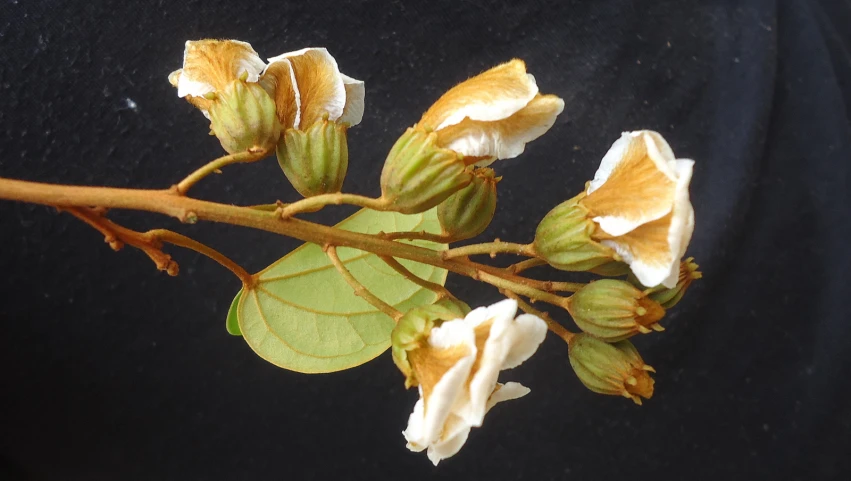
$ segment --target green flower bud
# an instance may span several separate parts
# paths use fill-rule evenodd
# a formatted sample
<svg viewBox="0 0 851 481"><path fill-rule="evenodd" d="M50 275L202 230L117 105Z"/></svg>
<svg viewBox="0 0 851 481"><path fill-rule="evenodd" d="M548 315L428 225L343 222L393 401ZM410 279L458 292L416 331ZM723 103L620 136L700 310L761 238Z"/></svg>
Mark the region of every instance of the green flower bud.
<svg viewBox="0 0 851 481"><path fill-rule="evenodd" d="M294 129L288 129L279 141L276 152L279 164L288 179L297 191L305 197L340 191L347 172L348 162L347 135L345 125L323 119L314 123L305 131Z"/></svg>
<svg viewBox="0 0 851 481"><path fill-rule="evenodd" d="M651 366L646 365L631 342L626 340L611 344L607 343L588 334L581 333L573 337L569 344L569 360L571 365L581 382L593 392L609 395L619 395L632 400L641 406L641 398L649 399L653 396L654 382L648 372L656 372Z"/></svg>
<svg viewBox="0 0 851 481"><path fill-rule="evenodd" d="M696 269L700 268L694 261L694 257L690 257L681 262L680 269L679 278L676 286L672 288L666 288L660 285L649 292L649 297L663 306L664 308L669 309L677 304L682 298L686 291L693 281L702 278L702 273Z"/></svg>
<svg viewBox="0 0 851 481"><path fill-rule="evenodd" d="M597 227L589 217L589 212L580 202L585 196L584 192L551 210L538 225L534 243L536 253L548 263L557 269L569 271L587 271L621 259L614 250L593 240L591 236Z"/></svg>
<svg viewBox="0 0 851 481"><path fill-rule="evenodd" d="M496 184L501 178L495 177L493 169L488 168L478 168L472 172L473 180L469 185L456 192L440 204L437 209L438 218L444 235L455 241L465 240L476 236L482 233L492 220L495 212L497 197Z"/></svg>
<svg viewBox="0 0 851 481"><path fill-rule="evenodd" d="M212 130L225 150L232 154L249 150L258 151L263 150L272 151L280 136L281 128L276 112L274 101L262 87L256 83L248 83L240 78L231 82L222 92L218 92L210 103L208 113L211 123Z"/></svg>
<svg viewBox="0 0 851 481"><path fill-rule="evenodd" d="M442 322L462 318L467 313L462 313L464 306L469 313L469 307L461 303L444 300L435 304L416 307L408 311L398 322L391 334L391 349L393 361L406 378L405 384L406 388L418 385L418 382L408 359L408 352L425 344L433 328L439 326Z"/></svg>
<svg viewBox="0 0 851 481"><path fill-rule="evenodd" d="M610 279L604 279L589 283L570 297L568 305L568 310L579 328L592 335L608 342L614 342L626 339L638 333L648 333L653 330L664 330L656 322L665 315L665 310L655 301L626 281Z"/></svg>
<svg viewBox="0 0 851 481"><path fill-rule="evenodd" d="M397 141L389 153L384 165L381 176L382 199L395 211L407 214L411 214L423 212L437 205L454 193L470 183L472 178L459 154L451 150L441 148L436 145L437 134L429 133L415 126L407 130Z"/></svg>

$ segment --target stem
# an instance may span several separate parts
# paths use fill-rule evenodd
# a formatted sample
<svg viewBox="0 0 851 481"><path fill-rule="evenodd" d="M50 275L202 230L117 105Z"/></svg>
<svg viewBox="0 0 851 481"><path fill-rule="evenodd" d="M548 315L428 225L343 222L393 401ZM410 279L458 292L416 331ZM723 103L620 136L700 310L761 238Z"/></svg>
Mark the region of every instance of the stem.
<svg viewBox="0 0 851 481"><path fill-rule="evenodd" d="M318 195L306 198L288 205L279 210L279 214L282 219L286 219L300 213L317 211L328 205L335 205L348 204L382 211L387 209L388 203L382 198L371 198L354 194L337 193L333 193Z"/></svg>
<svg viewBox="0 0 851 481"><path fill-rule="evenodd" d="M518 302L518 307L525 312L536 316L545 321L549 330L560 337L569 344L570 340L576 335L565 328L560 324L552 319L550 315L546 312L540 311L536 309L526 302L518 295L508 290L501 290L500 292L507 297L513 299Z"/></svg>
<svg viewBox="0 0 851 481"><path fill-rule="evenodd" d="M408 232L399 232L385 233L383 237L388 240L421 240L434 242L443 244L447 244L454 241L453 237L442 234L435 234L424 231L412 231Z"/></svg>
<svg viewBox="0 0 851 481"><path fill-rule="evenodd" d="M159 270L166 271L169 275L176 276L179 271L179 266L169 255L162 251L163 242L193 250L212 259L227 268L241 280L244 286L249 287L253 286L256 281L246 270L224 255L208 246L176 232L163 229L152 230L144 233L132 230L119 225L105 218L103 214L89 208L81 207L60 207L99 231L105 236L105 240L113 250L118 251L126 244L138 248L151 258Z"/></svg>
<svg viewBox="0 0 851 481"><path fill-rule="evenodd" d="M251 150L228 155L219 158L210 162L192 173L173 187L176 193L180 195L185 195L188 190L198 182L207 176L218 171L225 166L237 163L249 163L257 161L265 157L268 153L265 149L256 151Z"/></svg>
<svg viewBox="0 0 851 481"><path fill-rule="evenodd" d="M378 309L392 318L397 322L404 315L402 313L376 296L358 281L345 266L338 256L336 251L336 247L329 245L324 249L329 258L346 282L354 289L354 293L368 302Z"/></svg>
<svg viewBox="0 0 851 481"><path fill-rule="evenodd" d="M531 258L519 262L512 265L506 268L507 271L513 274L517 274L531 268L548 264L545 260L538 258Z"/></svg>
<svg viewBox="0 0 851 481"><path fill-rule="evenodd" d="M150 238L169 243L178 246L190 249L208 257L228 269L241 280L245 288L252 288L256 283L256 278L250 274L242 267L229 258L212 248L204 244L176 232L164 229L157 229L146 232L144 235Z"/></svg>
<svg viewBox="0 0 851 481"><path fill-rule="evenodd" d="M492 257L495 257L497 253L508 253L533 257L536 255L532 244L523 244L503 242L497 239L494 242L469 245L446 250L443 253L443 258L448 259L456 257L464 257L477 254L488 254Z"/></svg>
<svg viewBox="0 0 851 481"><path fill-rule="evenodd" d="M172 190L153 190L71 186L30 182L0 178L0 199L21 201L53 206L99 206L107 208L121 208L154 212L172 216L184 222L194 222L200 219L263 230L321 245L329 244L350 247L388 257L402 258L443 268L468 277L477 278L482 271L511 282L510 289L517 284L547 290L549 283L516 276L502 269L476 263L466 259L444 259L441 252L405 243L386 240L379 236L347 231L294 218L282 220L277 213L206 201L178 195Z"/></svg>
<svg viewBox="0 0 851 481"><path fill-rule="evenodd" d="M402 264L392 257L382 256L380 258L389 266L397 272L416 284L432 291L438 294L439 298L448 298L456 300L458 299L447 289L443 285L437 284L421 278L402 265Z"/></svg>
<svg viewBox="0 0 851 481"><path fill-rule="evenodd" d="M526 296L533 300L540 300L566 309L569 302L568 299L557 295L507 280L488 273L480 271L477 279L495 286L501 289L508 290Z"/></svg>

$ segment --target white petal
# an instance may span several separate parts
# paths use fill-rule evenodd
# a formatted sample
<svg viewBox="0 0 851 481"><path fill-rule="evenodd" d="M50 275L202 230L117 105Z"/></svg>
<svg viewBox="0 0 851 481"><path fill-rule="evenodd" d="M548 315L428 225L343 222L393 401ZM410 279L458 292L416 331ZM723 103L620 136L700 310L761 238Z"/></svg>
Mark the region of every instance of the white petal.
<svg viewBox="0 0 851 481"><path fill-rule="evenodd" d="M675 158L670 147L661 135L653 131L642 130L644 131L623 132L620 138L614 142L603 158L594 178L589 184L586 194L590 194L604 184L611 174L615 167L623 161L631 141L637 137L642 137L647 147L649 156L661 171L674 181L676 176L669 163ZM610 235L623 235L619 233Z"/></svg>
<svg viewBox="0 0 851 481"><path fill-rule="evenodd" d="M347 123L351 126L357 125L362 121L364 110L365 88L363 81L354 79L343 74L341 74L345 89L346 96L344 109L342 114L338 120L341 123Z"/></svg>
<svg viewBox="0 0 851 481"><path fill-rule="evenodd" d="M234 69L232 71L217 73L235 79L247 72L247 82L257 82L260 74L265 69L265 64L259 57L249 43L236 40L214 41L202 40L200 41L189 41L185 43L183 71L178 80L178 96L182 98L188 95L199 96L216 91L212 78L218 78L208 70L198 69L188 69L187 60L194 64L192 56L196 55L196 50L209 48L214 50L210 54L230 56L226 58L234 63L226 61L222 64L210 63L203 60L200 62L218 71L224 65L227 70ZM232 49L221 48L228 45L236 45L243 48Z"/></svg>
<svg viewBox="0 0 851 481"><path fill-rule="evenodd" d="M268 59L269 63L286 58L292 63L302 101L302 128L306 128L321 117L321 113L327 113L329 120L336 121L342 115L346 105L346 89L337 63L333 56L324 48L305 48L300 50L286 53Z"/></svg>
<svg viewBox="0 0 851 481"><path fill-rule="evenodd" d="M466 118L476 121L495 121L505 119L525 107L538 92L538 88L534 76L530 74L526 74L527 81L529 86L524 96L516 97L507 97L492 99L487 99L484 101L474 101L462 106L453 112L439 125L434 130L439 130L459 123Z"/></svg>
<svg viewBox="0 0 851 481"><path fill-rule="evenodd" d="M546 324L543 320L536 316L528 314L522 314L513 322L511 336L512 338L511 347L504 360L501 369L511 369L521 364L531 357L546 337L547 328Z"/></svg>
<svg viewBox="0 0 851 481"><path fill-rule="evenodd" d="M460 319L443 323L440 327L433 329L429 338L429 343L433 346L439 348L447 348L453 346L464 345L468 350L468 355L459 359L454 366L449 369L434 386L424 408L424 414L421 444L430 444L437 440L444 424L459 396L463 391L476 357L475 336L471 327Z"/></svg>
<svg viewBox="0 0 851 481"><path fill-rule="evenodd" d="M500 384L497 390L493 393L488 401L487 406L488 411L498 403L510 400L517 399L526 395L530 392L530 389L519 383L513 382L509 382L504 384Z"/></svg>
<svg viewBox="0 0 851 481"><path fill-rule="evenodd" d="M429 446L427 454L429 458L435 466L443 459L450 457L457 453L465 443L468 437L471 427L464 419L458 416L452 415L448 418L440 440Z"/></svg>
<svg viewBox="0 0 851 481"><path fill-rule="evenodd" d="M423 433L424 411L424 403L421 397L417 402L414 407L413 411L409 418L407 429L402 433L407 442L407 448L412 451L417 452L424 450L427 446Z"/></svg>
<svg viewBox="0 0 851 481"><path fill-rule="evenodd" d="M216 90L211 84L200 81L193 80L185 75L180 75L178 78L178 97L182 98L188 95L199 97Z"/></svg>

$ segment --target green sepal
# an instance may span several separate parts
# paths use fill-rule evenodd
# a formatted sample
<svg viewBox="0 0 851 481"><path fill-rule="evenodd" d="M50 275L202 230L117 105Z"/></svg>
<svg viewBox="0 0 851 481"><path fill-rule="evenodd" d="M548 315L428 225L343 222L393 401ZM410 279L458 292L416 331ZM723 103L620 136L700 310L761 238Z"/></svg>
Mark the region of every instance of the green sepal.
<svg viewBox="0 0 851 481"><path fill-rule="evenodd" d="M348 169L348 155L346 125L326 120L321 120L316 122L305 131L289 128L280 139L276 151L278 162L287 178L298 192L305 197L337 192L341 190Z"/></svg>

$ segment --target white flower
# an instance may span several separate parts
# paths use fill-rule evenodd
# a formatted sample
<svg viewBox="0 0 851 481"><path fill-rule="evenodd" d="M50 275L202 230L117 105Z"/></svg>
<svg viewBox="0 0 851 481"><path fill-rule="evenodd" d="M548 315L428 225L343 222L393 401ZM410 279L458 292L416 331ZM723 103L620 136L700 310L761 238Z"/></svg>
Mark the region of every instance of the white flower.
<svg viewBox="0 0 851 481"><path fill-rule="evenodd" d="M428 450L428 457L434 464L458 452L466 440L471 428L481 426L486 413L496 403L525 396L530 390L517 383L499 384L497 380L500 370L516 367L534 354L546 335L546 323L536 316L525 314L516 317L517 303L512 300L505 300L488 307L475 309L464 318L446 322L431 331L427 343L406 353L418 383L420 396L409 419L408 426L403 433L412 451Z"/></svg>
<svg viewBox="0 0 851 481"><path fill-rule="evenodd" d="M353 125L359 124L363 116L365 91L363 82L344 75L340 72L336 61L325 48L307 48L287 53L268 59L269 63L262 74L260 82L274 98L278 109L278 116L284 129L292 128L306 130L314 123L326 116L331 121Z"/></svg>
<svg viewBox="0 0 851 481"><path fill-rule="evenodd" d="M615 250L624 260L642 284L651 287L661 284L670 288L676 285L679 273L680 262L690 241L694 226L694 211L689 198L689 187L694 161L676 158L668 144L659 133L645 130L625 133L612 146L603 159L594 179L588 184L582 204L589 212L592 219L599 227L592 237Z"/></svg>
<svg viewBox="0 0 851 481"><path fill-rule="evenodd" d="M427 110L418 125L436 132L438 146L458 152L465 157L465 163L486 166L497 160L516 157L524 151L525 144L539 137L549 130L564 107L563 100L553 95L540 95L534 77L526 72L525 64L522 60L514 59L471 78L450 89Z"/></svg>
<svg viewBox="0 0 851 481"><path fill-rule="evenodd" d="M183 68L169 74L169 80L178 90L178 97L187 99L206 114L209 109L210 100L204 97L221 92L233 81L243 77L249 83L258 82L260 74L266 66L249 43L235 40L218 40L206 39L195 41L187 41L185 45Z"/></svg>

